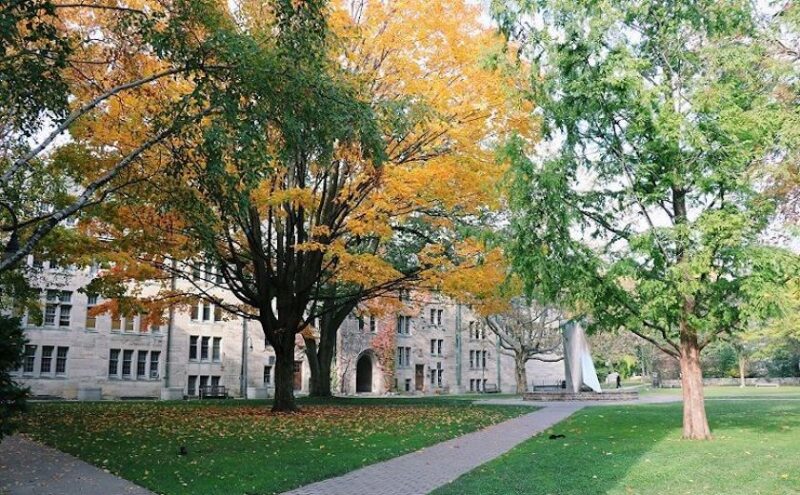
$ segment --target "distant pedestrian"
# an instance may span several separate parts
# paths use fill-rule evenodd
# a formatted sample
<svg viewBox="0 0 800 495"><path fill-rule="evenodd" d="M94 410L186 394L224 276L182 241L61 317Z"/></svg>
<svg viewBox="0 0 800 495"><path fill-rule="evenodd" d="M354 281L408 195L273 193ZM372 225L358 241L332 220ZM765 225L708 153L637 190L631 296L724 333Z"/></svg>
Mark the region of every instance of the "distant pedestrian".
<svg viewBox="0 0 800 495"><path fill-rule="evenodd" d="M616 379L616 387L617 389L621 388L621 375L617 374Z"/></svg>

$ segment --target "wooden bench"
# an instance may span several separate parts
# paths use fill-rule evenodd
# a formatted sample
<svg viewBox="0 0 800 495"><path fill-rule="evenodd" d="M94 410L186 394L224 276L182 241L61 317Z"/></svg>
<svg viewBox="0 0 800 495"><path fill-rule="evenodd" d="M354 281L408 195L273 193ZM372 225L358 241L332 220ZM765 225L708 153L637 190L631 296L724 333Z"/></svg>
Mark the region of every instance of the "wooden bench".
<svg viewBox="0 0 800 495"><path fill-rule="evenodd" d="M760 382L756 382L754 387L773 387L775 388L780 387L780 383Z"/></svg>
<svg viewBox="0 0 800 495"><path fill-rule="evenodd" d="M483 389L483 393L499 393L500 391L496 384L486 384Z"/></svg>
<svg viewBox="0 0 800 495"><path fill-rule="evenodd" d="M199 399L227 399L228 395L227 390L225 386L206 386L204 387L200 387L199 392Z"/></svg>

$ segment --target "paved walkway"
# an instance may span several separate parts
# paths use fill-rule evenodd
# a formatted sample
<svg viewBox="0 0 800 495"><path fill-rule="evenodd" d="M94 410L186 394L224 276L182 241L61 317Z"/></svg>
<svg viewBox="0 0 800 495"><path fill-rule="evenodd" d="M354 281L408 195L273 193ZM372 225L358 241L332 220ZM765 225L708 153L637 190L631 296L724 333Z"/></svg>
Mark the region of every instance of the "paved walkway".
<svg viewBox="0 0 800 495"><path fill-rule="evenodd" d="M65 453L15 435L4 439L0 445L0 494L5 495L153 495L150 491L115 476Z"/></svg>
<svg viewBox="0 0 800 495"><path fill-rule="evenodd" d="M285 495L421 495L452 481L482 464L501 455L525 440L573 414L584 406L583 404L563 402L559 403L548 403L546 407L526 415L399 457L353 471L342 476L311 484L283 494ZM540 405L528 402L524 405Z"/></svg>

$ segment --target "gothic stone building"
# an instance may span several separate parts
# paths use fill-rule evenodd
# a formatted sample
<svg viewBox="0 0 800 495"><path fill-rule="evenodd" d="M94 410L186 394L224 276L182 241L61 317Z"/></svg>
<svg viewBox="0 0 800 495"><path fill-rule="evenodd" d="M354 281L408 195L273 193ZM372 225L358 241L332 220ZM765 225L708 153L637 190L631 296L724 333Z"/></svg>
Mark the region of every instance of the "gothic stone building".
<svg viewBox="0 0 800 495"><path fill-rule="evenodd" d="M175 399L195 396L207 386L224 386L230 396L260 398L271 395L275 357L257 322L232 317L210 303L199 303L186 312L174 312L162 326L145 328L139 316L112 318L110 314L90 316L88 311L101 300L80 291L93 277L92 269L65 270L43 263L41 279L43 318L38 322L27 316L23 318L27 340L22 366L16 373L16 379L30 388L34 396L72 399L151 398ZM337 341L333 390L341 395L398 393L407 394L461 393L494 390L512 393L515 389L513 359L502 353L496 337L484 327L470 308L439 296L426 294L423 302L401 302L402 311L378 317L352 314L341 326ZM537 383L557 383L564 379L563 363L528 362L528 380ZM294 387L299 394L308 393L309 373L301 338L297 341ZM382 347L377 348L378 336L383 334ZM381 362L381 357L392 360L389 366Z"/></svg>

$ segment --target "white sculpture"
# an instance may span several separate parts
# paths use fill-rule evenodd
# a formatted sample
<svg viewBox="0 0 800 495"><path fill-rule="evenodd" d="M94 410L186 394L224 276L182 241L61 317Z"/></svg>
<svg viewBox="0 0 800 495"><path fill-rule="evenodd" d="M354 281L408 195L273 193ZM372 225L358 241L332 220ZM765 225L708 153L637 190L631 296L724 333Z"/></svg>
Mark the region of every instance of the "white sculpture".
<svg viewBox="0 0 800 495"><path fill-rule="evenodd" d="M601 394L602 391L593 362L585 331L579 322L571 321L563 326L564 360L567 392L579 393L584 385Z"/></svg>

